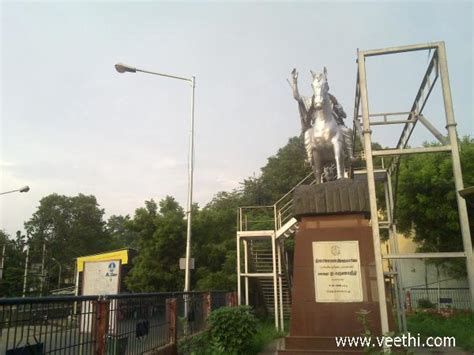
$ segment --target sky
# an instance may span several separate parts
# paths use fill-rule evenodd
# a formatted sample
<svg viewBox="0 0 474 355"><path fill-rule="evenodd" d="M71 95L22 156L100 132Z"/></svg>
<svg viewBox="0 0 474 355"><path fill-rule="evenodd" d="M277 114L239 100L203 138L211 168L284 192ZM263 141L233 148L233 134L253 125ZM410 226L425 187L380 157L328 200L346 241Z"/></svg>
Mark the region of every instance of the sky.
<svg viewBox="0 0 474 355"><path fill-rule="evenodd" d="M182 206L186 206L188 145L191 110L191 87L187 82L141 73L116 73L114 64L120 62L142 69L186 77L196 76L195 119L195 164L194 199L202 208L218 191L230 191L246 178L258 174L270 156L300 132L298 110L287 81L293 68L298 68L300 93L310 95L310 70L321 71L326 65L331 93L337 97L349 115L346 124L352 126L358 50L440 41L445 41L458 135L472 135L474 131L472 98L473 70L473 6L471 1L369 2L348 1L262 2L142 2L2 1L0 7L0 79L0 192L9 191L28 185L32 189L27 193L14 193L0 196L0 228L13 236L38 208L40 199L52 193L71 196L81 193L95 196L107 216L132 214L149 199L161 200L167 195L173 195ZM429 53L425 51L367 59L367 70L370 112L409 111L429 60ZM440 88L438 83L423 113L443 133L445 124ZM385 146L396 145L402 126L386 128L374 128L373 139ZM414 147L435 139L419 124L409 142Z"/></svg>

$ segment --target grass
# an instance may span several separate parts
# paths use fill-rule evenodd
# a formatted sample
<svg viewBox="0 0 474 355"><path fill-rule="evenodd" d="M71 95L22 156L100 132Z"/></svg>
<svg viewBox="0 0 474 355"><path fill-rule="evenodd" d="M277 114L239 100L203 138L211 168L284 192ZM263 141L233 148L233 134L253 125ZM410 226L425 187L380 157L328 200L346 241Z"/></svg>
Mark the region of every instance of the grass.
<svg viewBox="0 0 474 355"><path fill-rule="evenodd" d="M411 334L415 336L418 332L422 337L435 336L451 336L456 338L456 346L459 346L469 351L474 351L474 313L470 312L459 312L447 318L437 314L423 313L419 312L407 317L408 328Z"/></svg>
<svg viewBox="0 0 474 355"><path fill-rule="evenodd" d="M257 331L252 340L252 344L250 350L252 355L257 354L263 350L269 344L275 339L286 336L286 332L276 331L274 322L266 321L260 321L257 327Z"/></svg>

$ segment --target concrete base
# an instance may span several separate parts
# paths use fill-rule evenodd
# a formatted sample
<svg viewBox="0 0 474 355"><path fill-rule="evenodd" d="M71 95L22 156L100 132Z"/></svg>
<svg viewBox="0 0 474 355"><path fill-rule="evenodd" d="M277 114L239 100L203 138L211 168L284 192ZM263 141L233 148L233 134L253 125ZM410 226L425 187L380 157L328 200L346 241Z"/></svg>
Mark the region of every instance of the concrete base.
<svg viewBox="0 0 474 355"><path fill-rule="evenodd" d="M321 354L346 353L362 354L364 349L350 348L336 348L335 336L360 336L364 330L357 313L362 309L370 311L368 317L371 331L374 336L381 335L379 305L375 267L375 259L372 238L372 231L364 212L359 213L330 215L302 216L295 239L291 321L290 334L285 340L285 350L279 350L278 354ZM360 263L363 297L362 302L333 303L316 302L312 244L316 241L358 241L359 245ZM390 319L390 328L394 330L393 319Z"/></svg>

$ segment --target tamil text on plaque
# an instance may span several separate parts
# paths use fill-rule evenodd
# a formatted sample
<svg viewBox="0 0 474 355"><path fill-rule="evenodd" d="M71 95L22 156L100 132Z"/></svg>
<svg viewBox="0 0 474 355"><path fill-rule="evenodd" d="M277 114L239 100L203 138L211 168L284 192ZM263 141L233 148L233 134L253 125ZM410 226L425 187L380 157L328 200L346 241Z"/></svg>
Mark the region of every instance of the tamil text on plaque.
<svg viewBox="0 0 474 355"><path fill-rule="evenodd" d="M362 302L363 298L359 246L358 241L336 241L334 242L312 242L313 253L315 288L316 302Z"/></svg>

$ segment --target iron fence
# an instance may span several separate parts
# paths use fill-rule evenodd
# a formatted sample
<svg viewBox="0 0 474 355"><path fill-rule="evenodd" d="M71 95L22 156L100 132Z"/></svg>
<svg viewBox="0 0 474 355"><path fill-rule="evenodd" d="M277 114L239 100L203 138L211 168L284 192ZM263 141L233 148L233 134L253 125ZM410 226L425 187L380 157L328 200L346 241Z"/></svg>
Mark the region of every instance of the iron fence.
<svg viewBox="0 0 474 355"><path fill-rule="evenodd" d="M1 332L0 345L0 353L9 355L20 354L50 354L55 353L90 354L94 352L96 340L94 333L88 331L93 325L95 321L95 313L97 302L97 297L84 297L27 298L15 299L0 299L0 328Z"/></svg>
<svg viewBox="0 0 474 355"><path fill-rule="evenodd" d="M209 292L125 294L102 296L71 296L57 297L0 299L0 353L9 355L28 354L141 354L161 347L171 343L176 343L179 338L197 333L206 328L206 319L210 311L229 304L227 292Z"/></svg>
<svg viewBox="0 0 474 355"><path fill-rule="evenodd" d="M204 305L206 299L204 294L192 294L184 293L176 297L177 303L178 328L177 333L178 338L191 335L202 331L205 327L206 313Z"/></svg>
<svg viewBox="0 0 474 355"><path fill-rule="evenodd" d="M166 317L166 300L173 296L170 294L144 294L142 295L120 295L108 296L109 306L109 311L108 330L106 338L106 345L107 353L112 354L141 354L145 351L157 348L168 343L168 334L167 334L169 323Z"/></svg>
<svg viewBox="0 0 474 355"><path fill-rule="evenodd" d="M410 293L412 305L413 308L420 308L420 301L428 300L432 304L437 307L438 305L442 308L470 309L470 301L469 288L412 288L408 290Z"/></svg>
<svg viewBox="0 0 474 355"><path fill-rule="evenodd" d="M211 309L218 309L218 308L226 306L228 304L227 297L227 293L223 292L212 292L211 295Z"/></svg>

